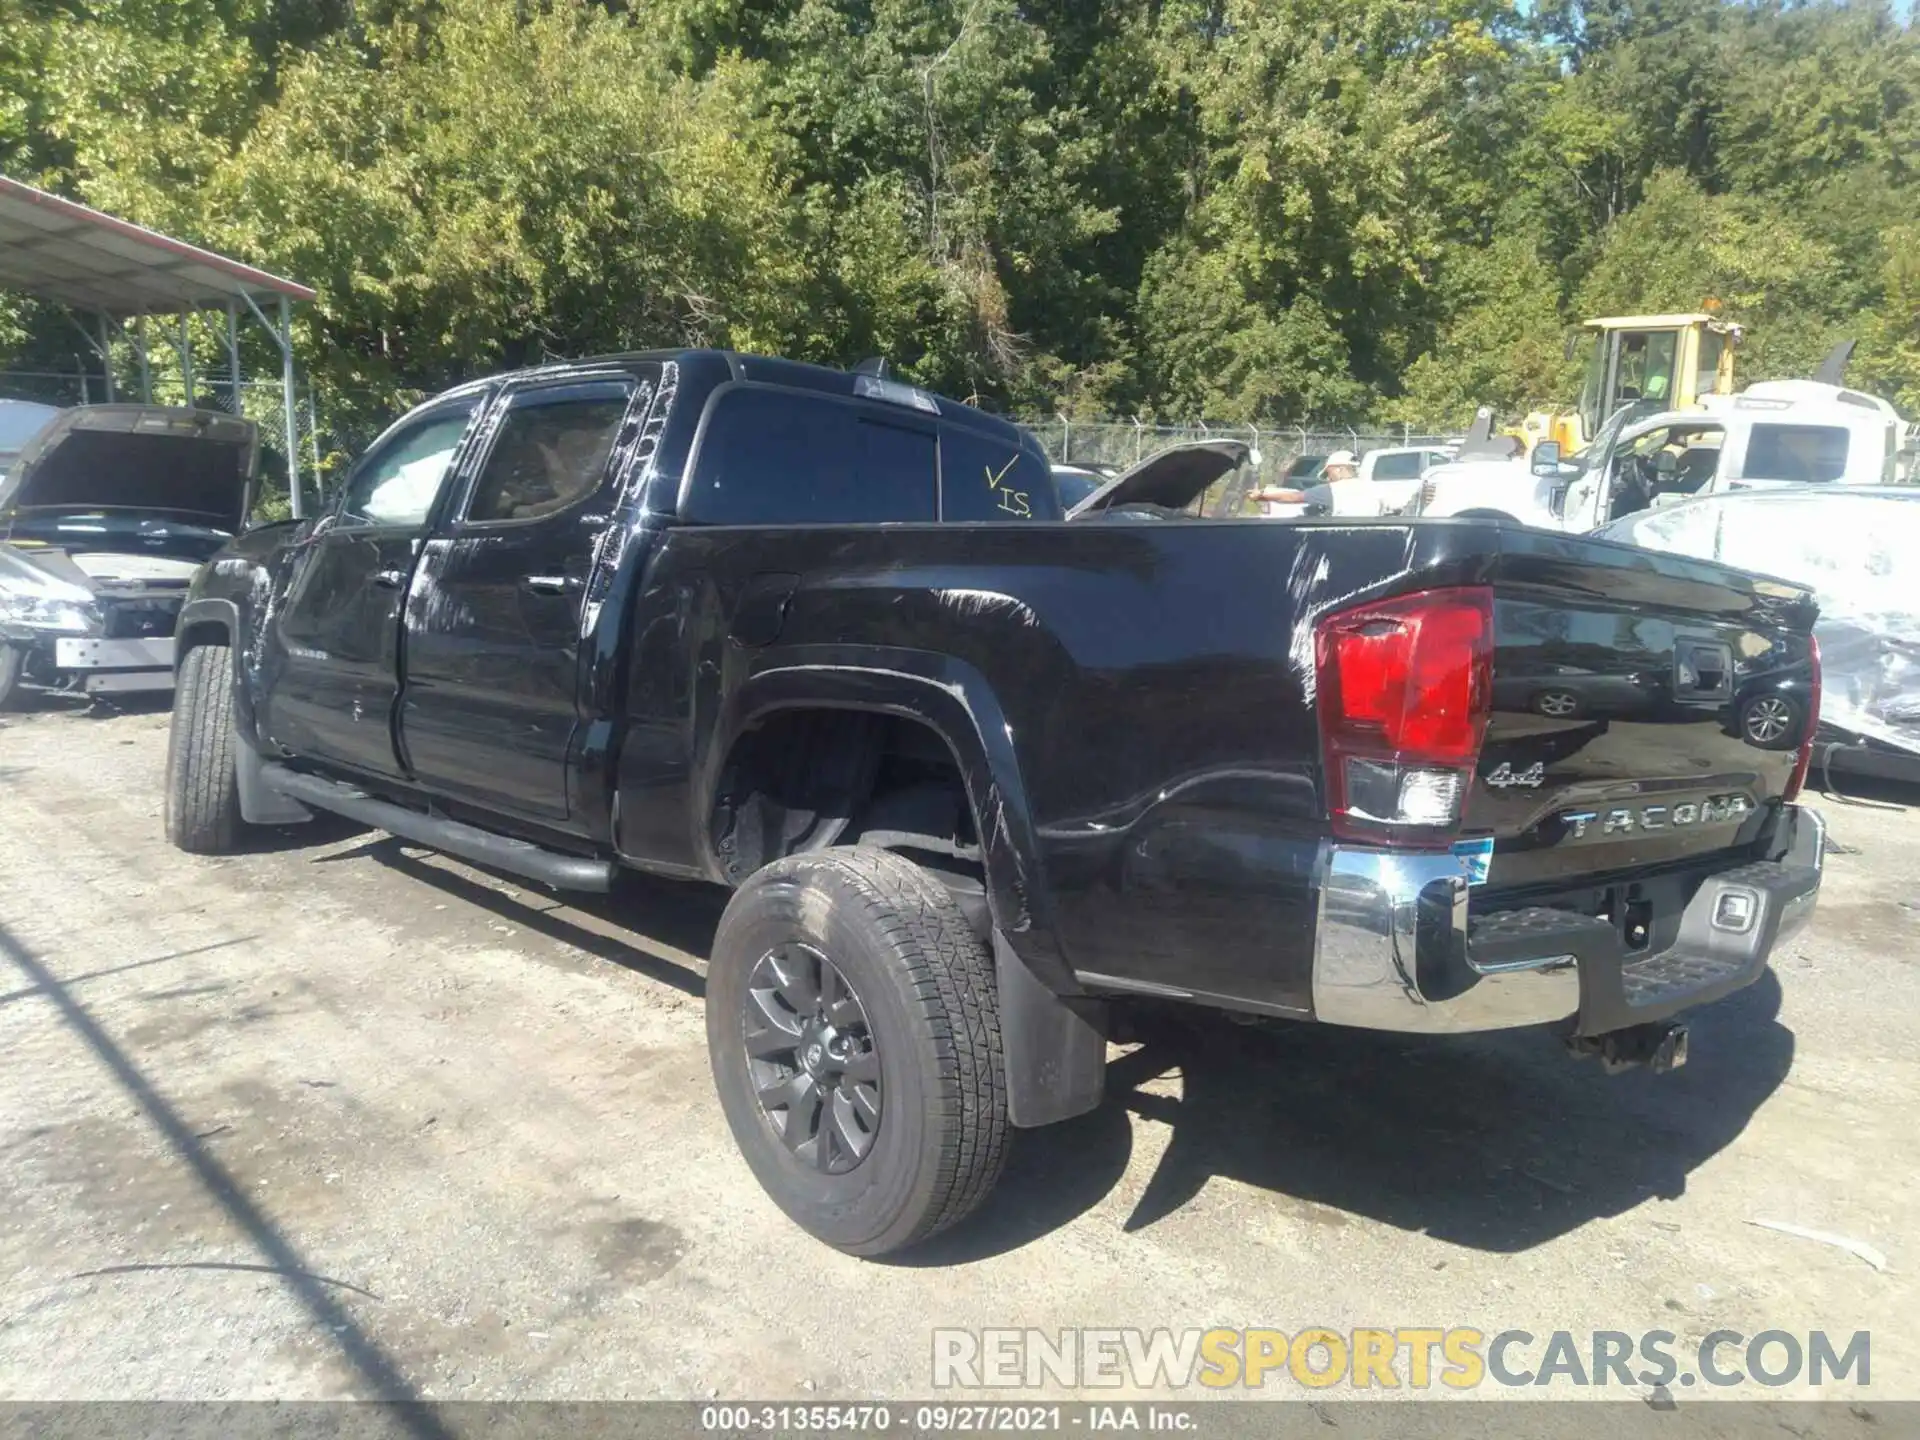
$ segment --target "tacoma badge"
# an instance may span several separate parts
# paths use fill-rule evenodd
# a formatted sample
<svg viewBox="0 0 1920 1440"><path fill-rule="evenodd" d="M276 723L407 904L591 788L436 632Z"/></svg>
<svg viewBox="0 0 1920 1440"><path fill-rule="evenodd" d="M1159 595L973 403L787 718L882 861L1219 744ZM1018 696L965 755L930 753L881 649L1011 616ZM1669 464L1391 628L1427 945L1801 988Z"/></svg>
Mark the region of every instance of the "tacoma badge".
<svg viewBox="0 0 1920 1440"><path fill-rule="evenodd" d="M1617 834L1710 824L1734 824L1743 821L1754 809L1752 802L1742 794L1712 795L1700 801L1673 805L1614 809L1606 811L1566 811L1558 817L1574 840L1604 837Z"/></svg>
<svg viewBox="0 0 1920 1440"><path fill-rule="evenodd" d="M1517 786L1538 788L1544 781L1544 763L1538 762L1519 771L1515 771L1509 763L1503 762L1485 777L1485 783L1489 786L1502 789Z"/></svg>

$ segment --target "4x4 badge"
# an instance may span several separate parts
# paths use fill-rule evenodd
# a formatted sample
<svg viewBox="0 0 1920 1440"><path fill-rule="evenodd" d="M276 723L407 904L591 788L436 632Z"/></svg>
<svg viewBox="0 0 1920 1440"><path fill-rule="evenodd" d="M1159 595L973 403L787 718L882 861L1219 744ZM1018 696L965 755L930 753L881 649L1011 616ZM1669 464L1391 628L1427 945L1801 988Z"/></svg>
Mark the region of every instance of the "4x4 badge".
<svg viewBox="0 0 1920 1440"><path fill-rule="evenodd" d="M1509 763L1503 762L1485 777L1485 784L1495 788L1507 788L1517 786L1538 788L1544 781L1544 763L1538 762L1516 772Z"/></svg>

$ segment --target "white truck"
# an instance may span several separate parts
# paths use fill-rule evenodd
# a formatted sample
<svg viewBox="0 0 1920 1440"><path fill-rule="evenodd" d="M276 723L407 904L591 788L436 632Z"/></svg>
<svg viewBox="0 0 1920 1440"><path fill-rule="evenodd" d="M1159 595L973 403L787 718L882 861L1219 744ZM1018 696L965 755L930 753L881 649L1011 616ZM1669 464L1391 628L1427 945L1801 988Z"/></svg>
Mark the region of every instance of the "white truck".
<svg viewBox="0 0 1920 1440"><path fill-rule="evenodd" d="M1334 512L1339 515L1371 516L1399 514L1418 499L1422 476L1432 468L1450 462L1452 454L1436 445L1375 448L1359 456L1358 474L1352 479L1333 484Z"/></svg>
<svg viewBox="0 0 1920 1440"><path fill-rule="evenodd" d="M1424 517L1499 518L1567 532L1587 532L1622 516L1695 496L1751 489L1820 484L1873 485L1894 483L1906 431L1895 410L1878 397L1813 380L1759 382L1735 397L1708 397L1698 409L1648 413L1640 406L1622 406L1578 456L1563 458L1554 442L1541 442L1527 459L1462 459L1429 470L1421 483L1416 512Z"/></svg>

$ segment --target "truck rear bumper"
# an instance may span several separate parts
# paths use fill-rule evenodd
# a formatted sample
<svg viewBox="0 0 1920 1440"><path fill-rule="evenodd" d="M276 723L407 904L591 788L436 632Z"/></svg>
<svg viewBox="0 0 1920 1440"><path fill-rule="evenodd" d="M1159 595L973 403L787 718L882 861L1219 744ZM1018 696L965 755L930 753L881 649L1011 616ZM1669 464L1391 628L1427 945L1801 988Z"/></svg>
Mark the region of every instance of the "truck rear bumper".
<svg viewBox="0 0 1920 1440"><path fill-rule="evenodd" d="M1751 984L1763 972L1774 945L1806 924L1816 904L1824 857L1824 826L1817 812L1789 805L1783 809L1773 851L1778 859L1746 863L1706 876L1687 903L1671 945L1657 952L1631 949L1613 920L1543 907L1506 909L1475 917L1460 858L1444 853L1397 852L1331 844L1323 851L1313 981L1314 1016L1329 1023L1413 1033L1455 1033L1575 1020L1575 1034L1599 1034L1668 1017Z"/></svg>

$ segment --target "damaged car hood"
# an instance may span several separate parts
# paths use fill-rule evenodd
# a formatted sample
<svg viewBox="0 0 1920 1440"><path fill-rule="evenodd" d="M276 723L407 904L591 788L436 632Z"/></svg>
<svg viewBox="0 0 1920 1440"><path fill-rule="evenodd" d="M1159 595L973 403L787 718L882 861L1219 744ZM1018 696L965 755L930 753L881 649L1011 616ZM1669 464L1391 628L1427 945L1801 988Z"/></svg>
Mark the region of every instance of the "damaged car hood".
<svg viewBox="0 0 1920 1440"><path fill-rule="evenodd" d="M249 511L258 457L257 428L247 419L208 410L112 404L76 407L61 412L26 443L0 483L0 520L9 539L37 530L36 518L57 514L96 513L102 516L148 517L230 535L240 532Z"/></svg>
<svg viewBox="0 0 1920 1440"><path fill-rule="evenodd" d="M1067 521L1096 517L1121 506L1148 505L1171 511L1182 510L1215 482L1247 461L1251 449L1246 443L1229 441L1201 441L1173 446L1152 456L1113 479L1066 512Z"/></svg>

